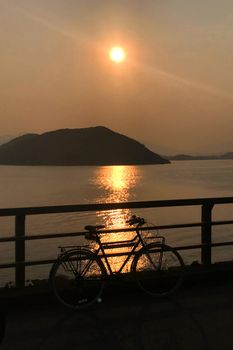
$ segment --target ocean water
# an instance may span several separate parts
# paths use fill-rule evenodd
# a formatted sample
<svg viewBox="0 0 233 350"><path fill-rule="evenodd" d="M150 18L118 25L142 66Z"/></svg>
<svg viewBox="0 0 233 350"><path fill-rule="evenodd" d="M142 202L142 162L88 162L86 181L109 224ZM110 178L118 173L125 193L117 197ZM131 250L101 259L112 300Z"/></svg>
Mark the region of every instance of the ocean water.
<svg viewBox="0 0 233 350"><path fill-rule="evenodd" d="M85 167L73 166L69 167L29 166L0 166L0 208L10 208L36 206L101 203L188 198L233 196L233 160L209 160L207 161L178 161L163 165L133 166L92 166ZM125 210L44 215L26 217L26 234L37 234L63 232L81 231L85 225L99 223L115 228L124 227L126 219L133 214L141 215L150 223L161 225L168 224L200 221L201 207L182 207L176 208ZM55 258L57 253L57 246L61 244L83 244L82 240L75 238L55 239L26 242L26 255L28 260ZM166 238L168 244L172 245L200 243L200 227L195 229L169 230L161 232ZM233 240L233 225L213 228L213 241ZM221 205L213 209L213 220L233 219L233 205ZM0 218L0 233L1 237L14 235L14 218ZM14 243L5 243L0 245L1 262L9 262L14 261ZM215 248L213 254L213 261L233 259L232 248ZM27 268L27 278L39 278L48 274L49 266ZM200 260L200 250L182 252L183 259L188 262ZM12 269L0 270L0 284L13 279ZM118 261L114 261L112 265L118 266ZM126 237L121 235L116 238L122 239Z"/></svg>

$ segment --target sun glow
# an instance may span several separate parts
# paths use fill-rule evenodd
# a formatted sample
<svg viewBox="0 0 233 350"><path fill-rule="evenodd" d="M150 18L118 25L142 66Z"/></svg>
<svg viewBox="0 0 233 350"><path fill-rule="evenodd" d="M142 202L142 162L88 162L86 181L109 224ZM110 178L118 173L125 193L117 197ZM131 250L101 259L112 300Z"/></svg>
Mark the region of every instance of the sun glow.
<svg viewBox="0 0 233 350"><path fill-rule="evenodd" d="M120 63L124 61L126 57L126 54L123 48L116 46L114 47L110 50L109 55L110 59L116 63Z"/></svg>

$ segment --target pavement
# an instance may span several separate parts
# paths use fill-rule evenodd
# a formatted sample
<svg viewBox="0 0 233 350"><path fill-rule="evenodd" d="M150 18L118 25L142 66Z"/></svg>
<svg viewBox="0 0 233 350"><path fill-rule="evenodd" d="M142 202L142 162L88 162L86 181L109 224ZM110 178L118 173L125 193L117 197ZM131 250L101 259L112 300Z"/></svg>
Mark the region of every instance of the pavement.
<svg viewBox="0 0 233 350"><path fill-rule="evenodd" d="M88 309L81 311L71 311L56 303L52 297L41 298L37 296L11 300L2 305L2 309L6 316L6 323L5 336L1 345L1 350L43 350L52 349L63 350L68 349L89 350L101 349L122 350L146 349L165 350L233 350L233 279L198 283L193 283L183 287L172 297L161 299L153 299L136 290L120 289L113 292L107 289L104 294L102 302Z"/></svg>

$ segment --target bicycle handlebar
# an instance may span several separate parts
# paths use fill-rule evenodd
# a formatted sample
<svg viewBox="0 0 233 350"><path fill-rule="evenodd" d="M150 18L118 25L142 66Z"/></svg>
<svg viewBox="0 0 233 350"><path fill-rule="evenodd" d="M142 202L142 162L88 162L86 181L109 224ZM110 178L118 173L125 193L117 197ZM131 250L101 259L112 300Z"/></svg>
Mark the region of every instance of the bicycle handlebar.
<svg viewBox="0 0 233 350"><path fill-rule="evenodd" d="M145 224L145 222L144 218L139 217L135 215L131 215L133 216L128 220L126 220L126 224L127 223L130 225L138 224L139 226L143 226L141 225Z"/></svg>

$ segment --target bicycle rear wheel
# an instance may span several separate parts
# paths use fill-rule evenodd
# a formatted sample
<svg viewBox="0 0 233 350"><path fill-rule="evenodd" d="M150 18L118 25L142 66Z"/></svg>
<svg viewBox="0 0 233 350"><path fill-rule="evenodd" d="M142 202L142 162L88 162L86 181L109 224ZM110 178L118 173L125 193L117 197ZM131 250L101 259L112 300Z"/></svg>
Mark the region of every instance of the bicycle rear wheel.
<svg viewBox="0 0 233 350"><path fill-rule="evenodd" d="M152 243L141 249L136 255L132 263L131 271L134 273L137 282L140 288L145 292L153 296L165 296L170 294L180 287L182 283L184 276L184 264L182 259L178 252L172 248L166 245Z"/></svg>
<svg viewBox="0 0 233 350"><path fill-rule="evenodd" d="M55 262L51 270L50 279L54 293L59 302L68 307L74 309L79 309L87 307L91 305L98 300L103 290L106 278L106 270L101 260L91 251L83 249L78 249L80 250L71 251L64 254Z"/></svg>

